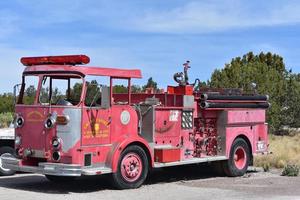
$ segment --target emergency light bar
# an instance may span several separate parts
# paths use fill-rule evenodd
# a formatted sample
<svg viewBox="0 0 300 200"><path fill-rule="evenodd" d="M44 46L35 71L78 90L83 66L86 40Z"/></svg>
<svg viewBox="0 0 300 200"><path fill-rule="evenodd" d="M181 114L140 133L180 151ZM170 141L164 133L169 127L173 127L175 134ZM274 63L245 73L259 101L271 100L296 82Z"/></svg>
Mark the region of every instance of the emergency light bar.
<svg viewBox="0 0 300 200"><path fill-rule="evenodd" d="M83 64L87 64L90 62L90 58L88 56L84 55L64 55L62 56L50 56L32 57L25 57L21 58L21 62L24 66L41 65L53 64L62 65L70 65Z"/></svg>

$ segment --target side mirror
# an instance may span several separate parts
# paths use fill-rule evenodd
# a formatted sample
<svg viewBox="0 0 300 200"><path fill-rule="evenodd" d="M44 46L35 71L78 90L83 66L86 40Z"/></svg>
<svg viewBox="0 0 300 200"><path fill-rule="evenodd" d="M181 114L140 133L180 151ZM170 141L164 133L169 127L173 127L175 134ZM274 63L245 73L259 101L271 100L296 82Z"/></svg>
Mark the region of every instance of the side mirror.
<svg viewBox="0 0 300 200"><path fill-rule="evenodd" d="M110 87L106 86L102 86L101 99L101 108L109 108L110 106Z"/></svg>
<svg viewBox="0 0 300 200"><path fill-rule="evenodd" d="M17 100L17 93L19 93L19 86L23 85L21 84L16 84L16 86L15 84L13 88L14 102L14 106L16 104Z"/></svg>

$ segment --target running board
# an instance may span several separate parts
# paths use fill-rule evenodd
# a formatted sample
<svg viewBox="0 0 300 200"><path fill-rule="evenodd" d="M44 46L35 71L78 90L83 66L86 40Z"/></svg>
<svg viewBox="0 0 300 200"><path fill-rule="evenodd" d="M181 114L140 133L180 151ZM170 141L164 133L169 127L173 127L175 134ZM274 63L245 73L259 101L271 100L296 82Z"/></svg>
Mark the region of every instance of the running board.
<svg viewBox="0 0 300 200"><path fill-rule="evenodd" d="M112 173L112 169L107 167L91 167L87 168L82 168L82 175L90 176L91 175L96 175L105 174Z"/></svg>
<svg viewBox="0 0 300 200"><path fill-rule="evenodd" d="M194 158L180 161L164 163L155 162L154 164L154 168L158 168L165 167L174 166L183 165L192 164L208 162L217 161L225 160L229 159L225 156L218 156L214 157L198 158Z"/></svg>

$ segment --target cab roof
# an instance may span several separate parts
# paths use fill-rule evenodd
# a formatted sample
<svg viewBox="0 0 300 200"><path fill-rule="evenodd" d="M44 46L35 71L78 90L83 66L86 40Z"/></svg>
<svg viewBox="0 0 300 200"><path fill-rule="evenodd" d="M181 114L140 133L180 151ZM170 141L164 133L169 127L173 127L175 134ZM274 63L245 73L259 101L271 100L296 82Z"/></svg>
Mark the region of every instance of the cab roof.
<svg viewBox="0 0 300 200"><path fill-rule="evenodd" d="M23 73L24 75L33 74L60 74L58 73L67 74L77 74L84 77L84 76L88 75L101 76L105 76L123 78L142 78L141 71L142 70L136 69L130 69L108 68L100 67L84 66L62 65L34 65L32 66L27 66L24 71Z"/></svg>
<svg viewBox="0 0 300 200"><path fill-rule="evenodd" d="M90 60L89 56L83 55L63 55L59 56L50 56L28 57L24 57L20 60L22 64L26 67L23 73L24 75L29 74L77 74L83 77L87 75L102 76L106 76L120 78L142 78L141 71L138 69L121 69L115 68L95 67L81 66L84 64L88 64Z"/></svg>

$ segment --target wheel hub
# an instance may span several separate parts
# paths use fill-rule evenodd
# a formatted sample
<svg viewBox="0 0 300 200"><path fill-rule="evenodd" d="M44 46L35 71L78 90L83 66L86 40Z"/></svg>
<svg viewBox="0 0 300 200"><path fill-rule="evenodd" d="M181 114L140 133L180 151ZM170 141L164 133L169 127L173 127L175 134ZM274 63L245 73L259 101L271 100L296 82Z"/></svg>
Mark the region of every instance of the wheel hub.
<svg viewBox="0 0 300 200"><path fill-rule="evenodd" d="M142 162L141 157L134 153L130 153L126 155L125 155L121 163L121 174L124 179L129 182L133 182L135 181L141 176L142 172Z"/></svg>
<svg viewBox="0 0 300 200"><path fill-rule="evenodd" d="M246 153L244 149L245 148L239 147L235 150L234 156L233 159L234 157L234 162L235 166L239 169L243 169L245 167L247 158Z"/></svg>

